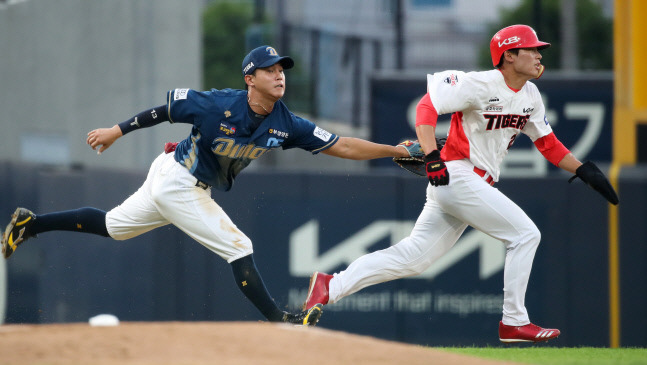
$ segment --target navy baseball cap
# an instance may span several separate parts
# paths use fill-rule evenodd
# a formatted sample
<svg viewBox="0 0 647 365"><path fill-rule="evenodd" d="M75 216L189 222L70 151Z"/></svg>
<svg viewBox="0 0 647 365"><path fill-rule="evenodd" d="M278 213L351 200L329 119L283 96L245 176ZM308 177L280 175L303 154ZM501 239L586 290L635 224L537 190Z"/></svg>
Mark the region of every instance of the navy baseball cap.
<svg viewBox="0 0 647 365"><path fill-rule="evenodd" d="M266 45L255 48L246 55L242 64L242 69L243 75L248 75L253 73L258 68L262 68L269 67L279 62L284 69L289 69L293 67L294 63L293 59L287 56L281 57L273 47Z"/></svg>

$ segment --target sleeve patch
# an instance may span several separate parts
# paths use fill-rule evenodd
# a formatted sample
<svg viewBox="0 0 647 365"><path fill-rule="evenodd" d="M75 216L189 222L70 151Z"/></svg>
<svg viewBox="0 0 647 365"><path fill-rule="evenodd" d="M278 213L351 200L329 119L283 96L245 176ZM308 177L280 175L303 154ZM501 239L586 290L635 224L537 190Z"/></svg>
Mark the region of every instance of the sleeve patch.
<svg viewBox="0 0 647 365"><path fill-rule="evenodd" d="M332 135L331 133L325 130L318 127L315 127L313 134L318 138L326 142L328 142L330 139Z"/></svg>
<svg viewBox="0 0 647 365"><path fill-rule="evenodd" d="M175 89L173 93L174 97L174 100L180 100L187 99L187 95L189 90L188 88L184 88L180 89Z"/></svg>
<svg viewBox="0 0 647 365"><path fill-rule="evenodd" d="M458 76L452 73L453 74L451 74L443 80L443 82L450 85L451 86L455 86L458 84L459 80L458 81Z"/></svg>

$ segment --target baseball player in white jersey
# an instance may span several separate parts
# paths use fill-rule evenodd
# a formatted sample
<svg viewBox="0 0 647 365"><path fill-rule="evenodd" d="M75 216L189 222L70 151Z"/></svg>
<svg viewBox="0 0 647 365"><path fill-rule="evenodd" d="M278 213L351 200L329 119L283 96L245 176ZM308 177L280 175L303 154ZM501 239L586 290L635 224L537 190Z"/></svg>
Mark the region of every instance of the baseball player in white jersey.
<svg viewBox="0 0 647 365"><path fill-rule="evenodd" d="M559 337L560 330L539 327L531 323L524 303L526 290L535 253L540 241L540 231L521 208L493 186L499 179L501 162L520 133L527 135L547 160L565 170L576 174L614 204L618 203L617 196L604 176L591 161L582 165L555 136L545 116L545 109L537 87L529 80L540 77L543 72L540 50L549 47L549 43L539 41L533 29L524 25L515 25L499 30L490 43L494 70L480 72L446 71L428 75L428 92L417 105L416 132L425 155L426 171L430 182L426 192L427 201L410 235L391 247L362 256L349 265L347 269L333 275L313 273L304 309L320 304L333 303L370 285L420 274L452 248L468 225L502 241L506 247L503 313L499 326L499 337L502 342L539 342ZM438 114L453 113L446 143L441 152L436 149L435 128Z"/></svg>

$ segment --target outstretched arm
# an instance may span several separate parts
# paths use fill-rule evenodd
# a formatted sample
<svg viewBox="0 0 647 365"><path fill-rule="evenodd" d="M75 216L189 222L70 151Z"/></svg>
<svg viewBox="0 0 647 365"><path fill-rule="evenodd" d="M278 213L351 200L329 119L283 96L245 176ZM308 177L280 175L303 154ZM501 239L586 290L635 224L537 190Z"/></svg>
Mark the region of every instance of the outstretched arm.
<svg viewBox="0 0 647 365"><path fill-rule="evenodd" d="M162 105L142 112L133 117L110 128L102 128L89 131L86 143L94 150L101 145L97 153L100 154L112 145L117 139L126 134L137 129L150 127L170 119L165 105Z"/></svg>
<svg viewBox="0 0 647 365"><path fill-rule="evenodd" d="M408 157L409 154L405 148L375 143L358 138L346 137L340 137L336 144L321 152L322 153L336 157L355 160L365 160L389 157Z"/></svg>

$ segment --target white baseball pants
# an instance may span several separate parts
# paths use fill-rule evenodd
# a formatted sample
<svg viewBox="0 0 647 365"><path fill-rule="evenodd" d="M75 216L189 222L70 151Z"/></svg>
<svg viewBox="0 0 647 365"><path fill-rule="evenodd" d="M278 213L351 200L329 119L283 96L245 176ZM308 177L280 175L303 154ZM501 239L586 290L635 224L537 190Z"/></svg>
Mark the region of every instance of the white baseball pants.
<svg viewBox="0 0 647 365"><path fill-rule="evenodd" d="M162 153L152 164L145 182L138 190L121 204L108 212L106 216L106 226L111 237L117 240L126 240L167 224L172 224L203 245L229 262L253 253L252 241L239 230L224 211L211 197L211 189L203 189L196 186L197 179L184 167L175 161L172 153L168 154Z"/></svg>
<svg viewBox="0 0 647 365"><path fill-rule="evenodd" d="M506 255L504 273L504 286L503 323L507 325L524 325L530 323L525 304L525 295L535 253L540 240L540 232L523 210L497 189L491 186L473 171L474 166L467 160L446 162L450 177L449 185L437 187L428 185L426 203L410 235L391 247L362 256L350 264L347 269L334 275L329 287L330 303L333 303L368 286L388 281L421 274L440 257L452 248L468 225L473 227L503 242L506 247Z"/></svg>

